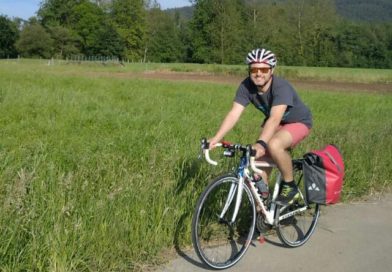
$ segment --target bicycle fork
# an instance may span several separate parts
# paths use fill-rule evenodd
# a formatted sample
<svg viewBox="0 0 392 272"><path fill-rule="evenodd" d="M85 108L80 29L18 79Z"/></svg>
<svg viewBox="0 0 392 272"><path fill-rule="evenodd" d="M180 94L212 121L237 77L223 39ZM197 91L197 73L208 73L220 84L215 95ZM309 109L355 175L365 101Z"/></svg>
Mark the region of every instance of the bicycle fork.
<svg viewBox="0 0 392 272"><path fill-rule="evenodd" d="M245 171L245 167L248 163L248 159L244 157L242 159L241 157L241 162L237 172L238 180L238 186L234 183L231 184L230 190L223 209L220 215L220 220L223 220L224 216L228 210L234 198L234 196L236 196L236 200L231 220L229 223L230 225L234 224L235 221L238 214L242 198L242 194L244 189Z"/></svg>
<svg viewBox="0 0 392 272"><path fill-rule="evenodd" d="M228 223L232 224L235 222L240 206L242 198L242 195L244 183L244 178L243 176L239 178L238 186L234 183L232 183L229 192L223 209L219 217L222 221L231 204L235 196L236 200L234 209L231 221Z"/></svg>

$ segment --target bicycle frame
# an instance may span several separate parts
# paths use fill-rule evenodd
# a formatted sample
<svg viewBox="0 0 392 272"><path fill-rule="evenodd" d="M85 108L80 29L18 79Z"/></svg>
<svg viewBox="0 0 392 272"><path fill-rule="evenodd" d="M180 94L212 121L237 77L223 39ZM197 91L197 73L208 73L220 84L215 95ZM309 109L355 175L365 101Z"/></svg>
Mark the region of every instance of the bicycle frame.
<svg viewBox="0 0 392 272"><path fill-rule="evenodd" d="M277 168L276 164L263 161L256 161L254 156L251 156L251 149L249 145L246 152L241 156L240 163L237 169L237 175L239 180L238 185L232 184L223 209L220 215L220 219L224 219L223 218L230 206L235 196L236 201L234 210L230 224L234 223L238 214L244 188L245 185L250 189L257 205L260 207L262 212L265 216L266 223L272 225L277 225L278 222L295 214L303 211L307 209L306 206L288 213L283 216L276 216L276 211L278 214L286 208L285 206L275 209L279 206L275 201L279 193L281 181L281 174L279 170L273 192L271 205L269 209L265 206L257 191L256 187L252 181L253 179L249 166L256 174L262 175L264 171L259 168ZM213 165L217 165L217 162L211 159L209 155L209 149L202 146L204 155L208 163ZM221 142L215 146L222 146ZM239 148L241 147L235 144L235 148ZM302 198L304 198L301 192L300 193ZM246 185L244 181L248 181Z"/></svg>
<svg viewBox="0 0 392 272"><path fill-rule="evenodd" d="M256 152L251 145L245 145L222 142L211 147L219 146L223 148L223 155L227 157L235 157L236 166L235 173L224 173L213 179L200 196L196 205L192 221L192 241L195 251L200 259L208 266L215 269L226 269L236 264L244 255L255 237L255 230L260 233L260 239L269 234L271 230L275 231L283 244L292 248L298 247L306 243L313 233L320 215L320 209L318 204L308 203L304 197L306 190L303 186L303 159L292 159L294 181L298 187L299 194L295 194L293 201L286 204L278 201L281 185L281 171L276 172L276 182L272 192L264 198L264 193L260 194L257 175L264 177L265 172L278 167L268 161L255 161ZM209 157L210 145L204 137L201 143L205 159L212 165L219 164Z"/></svg>

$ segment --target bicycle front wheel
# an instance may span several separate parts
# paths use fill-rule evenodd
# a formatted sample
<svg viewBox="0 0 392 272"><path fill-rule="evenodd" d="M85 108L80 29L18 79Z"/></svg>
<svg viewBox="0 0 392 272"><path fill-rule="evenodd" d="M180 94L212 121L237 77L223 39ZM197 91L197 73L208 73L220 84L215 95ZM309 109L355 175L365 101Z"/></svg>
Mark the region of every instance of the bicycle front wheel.
<svg viewBox="0 0 392 272"><path fill-rule="evenodd" d="M192 222L192 239L195 250L201 260L209 266L215 269L224 269L232 266L240 260L249 246L252 239L255 227L256 217L256 212L254 200L248 187L244 183L239 210L234 222L232 222L237 196L239 181L237 177L233 175L226 175L220 177L213 181L201 195L196 206Z"/></svg>
<svg viewBox="0 0 392 272"><path fill-rule="evenodd" d="M290 247L297 247L306 243L313 233L319 218L320 212L320 208L318 204L308 204L304 198L305 194L303 176L301 169L294 169L294 177L297 183L297 185L301 193L299 197L289 206L282 208L279 217L284 219L279 221L277 228L277 232L280 239L284 244Z"/></svg>

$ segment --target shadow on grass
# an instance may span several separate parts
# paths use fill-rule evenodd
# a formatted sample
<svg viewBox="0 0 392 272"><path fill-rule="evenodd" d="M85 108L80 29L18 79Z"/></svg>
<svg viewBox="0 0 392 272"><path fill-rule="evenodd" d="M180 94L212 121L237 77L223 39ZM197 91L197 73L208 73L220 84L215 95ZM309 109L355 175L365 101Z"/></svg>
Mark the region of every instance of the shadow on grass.
<svg viewBox="0 0 392 272"><path fill-rule="evenodd" d="M175 174L176 183L175 188L175 195L179 195L185 192L187 188L191 185L195 185L194 181L201 180L207 178L207 175L203 173L203 164L205 164L202 159L192 158L187 158L179 161Z"/></svg>
<svg viewBox="0 0 392 272"><path fill-rule="evenodd" d="M180 160L175 174L176 178L176 184L174 190L174 194L176 197L186 199L187 201L185 205L181 210L183 211L176 224L174 236L174 246L178 255L191 264L204 269L211 270L210 268L203 263L199 261L196 255L190 246L185 246L188 242L191 234L189 230L192 228L188 222L191 222L194 210L196 204L196 200L200 195L199 191L204 189L203 185L208 178L208 170L203 168L203 161L198 159L183 159L185 160Z"/></svg>

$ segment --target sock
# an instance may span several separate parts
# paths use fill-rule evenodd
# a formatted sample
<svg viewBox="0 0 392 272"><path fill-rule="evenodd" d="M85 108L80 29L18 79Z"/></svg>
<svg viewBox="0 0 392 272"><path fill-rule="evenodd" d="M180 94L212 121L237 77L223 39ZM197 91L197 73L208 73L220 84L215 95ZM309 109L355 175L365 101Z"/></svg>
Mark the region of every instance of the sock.
<svg viewBox="0 0 392 272"><path fill-rule="evenodd" d="M295 185L294 181L288 182L287 182L283 180L283 185L289 186L290 187L294 187Z"/></svg>

